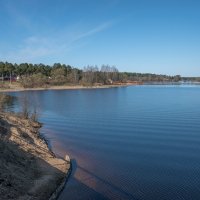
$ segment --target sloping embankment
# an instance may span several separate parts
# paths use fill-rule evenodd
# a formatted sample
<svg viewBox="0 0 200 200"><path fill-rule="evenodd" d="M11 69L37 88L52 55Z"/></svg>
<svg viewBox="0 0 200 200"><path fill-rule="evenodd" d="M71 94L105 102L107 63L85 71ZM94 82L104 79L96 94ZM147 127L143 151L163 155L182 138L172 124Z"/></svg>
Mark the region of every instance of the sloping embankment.
<svg viewBox="0 0 200 200"><path fill-rule="evenodd" d="M29 120L20 118L13 114L0 114L0 200L8 200L12 199L19 200L48 200L61 184L60 190L66 178L66 174L69 174L70 166L70 161L63 160L55 157L48 147L46 143L40 136L38 131L41 126L40 124Z"/></svg>

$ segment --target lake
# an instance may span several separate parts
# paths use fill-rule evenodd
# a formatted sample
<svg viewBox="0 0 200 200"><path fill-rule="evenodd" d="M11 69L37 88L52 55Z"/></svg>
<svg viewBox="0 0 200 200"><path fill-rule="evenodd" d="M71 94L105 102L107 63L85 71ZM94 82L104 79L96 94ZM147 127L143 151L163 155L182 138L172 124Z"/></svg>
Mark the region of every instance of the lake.
<svg viewBox="0 0 200 200"><path fill-rule="evenodd" d="M54 152L59 156L63 156L68 153L72 160L73 171L62 193L58 200L72 199L121 199L144 200L196 200L200 199L200 90L200 86L134 86L132 87L127 87L104 89L58 90L22 92L10 93L18 97L27 95L31 101L31 105L35 105L40 114L40 120L44 125L41 132L48 140ZM17 101L14 106L14 110L19 106Z"/></svg>

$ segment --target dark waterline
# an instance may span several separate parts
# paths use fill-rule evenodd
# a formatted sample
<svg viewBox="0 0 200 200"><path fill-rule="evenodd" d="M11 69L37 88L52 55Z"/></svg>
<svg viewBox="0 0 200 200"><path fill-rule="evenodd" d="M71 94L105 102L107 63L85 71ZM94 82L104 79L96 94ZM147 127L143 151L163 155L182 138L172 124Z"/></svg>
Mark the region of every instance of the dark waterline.
<svg viewBox="0 0 200 200"><path fill-rule="evenodd" d="M128 199L151 200L180 200L184 199L191 200L200 200L200 120L200 87L176 86L138 86L136 87L84 90L38 91L11 93L16 96L29 95L32 105L36 105L41 114L39 119L45 124L41 131L49 140L53 149L58 156L63 156L67 153L72 158L73 168L72 174L59 200L71 199ZM15 108L19 105L16 101Z"/></svg>

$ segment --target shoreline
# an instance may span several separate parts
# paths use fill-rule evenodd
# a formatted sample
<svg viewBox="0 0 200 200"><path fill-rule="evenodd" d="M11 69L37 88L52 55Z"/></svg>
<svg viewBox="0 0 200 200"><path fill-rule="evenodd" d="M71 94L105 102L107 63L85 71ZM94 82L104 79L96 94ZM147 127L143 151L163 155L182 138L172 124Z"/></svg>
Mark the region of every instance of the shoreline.
<svg viewBox="0 0 200 200"><path fill-rule="evenodd" d="M111 88L126 87L134 85L138 85L136 84L125 84L121 85L110 85L94 86L83 86L79 85L71 86L54 86L46 87L30 88L16 87L12 87L12 85L11 84L11 88L6 88L4 89L0 88L0 92L17 92L30 91L34 91L51 90L69 90L86 89L102 89Z"/></svg>
<svg viewBox="0 0 200 200"><path fill-rule="evenodd" d="M9 83L8 88L0 88L0 93L3 92L15 92L32 91L37 91L54 90L71 90L88 89L103 89L116 88L133 86L144 85L184 85L186 84L171 82L150 82L152 83L146 82L143 82L139 83L125 83L121 84L103 85L92 86L74 85L69 85L53 86L41 87L29 88L25 88L15 84L10 84ZM200 85L200 83L191 83L188 85Z"/></svg>
<svg viewBox="0 0 200 200"><path fill-rule="evenodd" d="M43 135L40 135L39 129L41 128L41 124L37 122L34 122L29 119L24 119L13 113L0 113L0 161L2 164L0 167L0 198L9 200L10 199L33 199L42 200L44 199L55 200L63 189L71 172L71 162L69 156L64 159L56 157L52 151Z"/></svg>

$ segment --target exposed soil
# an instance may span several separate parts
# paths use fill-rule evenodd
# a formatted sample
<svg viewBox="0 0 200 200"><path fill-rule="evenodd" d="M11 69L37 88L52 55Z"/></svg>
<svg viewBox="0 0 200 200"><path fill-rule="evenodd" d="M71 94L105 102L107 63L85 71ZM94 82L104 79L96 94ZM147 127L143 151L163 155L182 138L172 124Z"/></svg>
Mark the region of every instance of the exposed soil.
<svg viewBox="0 0 200 200"><path fill-rule="evenodd" d="M40 123L34 122L20 117L14 114L1 113L0 116L0 200L8 200L12 199L21 200L45 200L50 198L53 193L61 183L65 180L66 174L70 168L70 162L63 159L56 158L55 156L48 147L47 143L42 138L39 133Z"/></svg>

